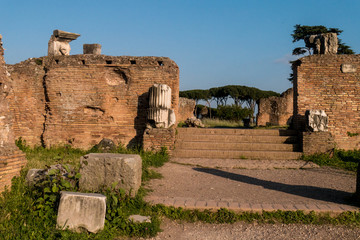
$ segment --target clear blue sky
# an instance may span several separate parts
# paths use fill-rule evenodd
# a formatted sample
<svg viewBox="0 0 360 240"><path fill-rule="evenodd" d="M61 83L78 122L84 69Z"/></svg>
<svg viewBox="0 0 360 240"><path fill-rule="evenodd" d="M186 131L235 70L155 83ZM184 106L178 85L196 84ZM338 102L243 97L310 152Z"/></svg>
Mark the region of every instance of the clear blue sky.
<svg viewBox="0 0 360 240"><path fill-rule="evenodd" d="M97 0L63 0L59 1L47 0L18 1L14 0L2 0L0 4L0 32L3 36L5 50L5 60L11 64L25 60L31 57L39 57L47 54L47 43L54 29L78 33L82 36L71 43L71 54L81 54L83 43L102 43L102 53L107 55L154 56L166 56L174 60L180 66L180 90L203 89L226 85L243 85L281 92L292 86L287 79L291 68L287 61L291 59L291 50L303 43L293 44L290 35L295 24L310 25L323 25L329 27L336 27L345 31L339 36L346 44L350 45L355 52L360 53L360 0L320 0L316 1L270 0L217 0L131 0L126 1L120 0L103 1Z"/></svg>

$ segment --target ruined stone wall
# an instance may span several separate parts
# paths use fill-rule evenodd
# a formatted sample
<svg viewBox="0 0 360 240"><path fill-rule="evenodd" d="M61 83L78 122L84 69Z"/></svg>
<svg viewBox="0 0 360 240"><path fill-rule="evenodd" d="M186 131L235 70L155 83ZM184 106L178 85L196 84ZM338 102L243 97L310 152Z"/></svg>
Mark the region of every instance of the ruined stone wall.
<svg viewBox="0 0 360 240"><path fill-rule="evenodd" d="M179 70L176 64L168 58L162 57L129 57L125 56L119 57L100 55L74 55L68 56L43 57L41 64L39 59L33 59L11 66L11 74L14 84L14 91L16 97L14 111L17 115L15 137L22 137L31 145L42 144L46 146L61 144L70 144L75 147L87 148L92 146L104 138L110 138L116 143L121 143L125 145L140 144L144 133L148 103L148 90L154 83L167 84L172 90L172 107L177 115L178 107L179 77ZM29 117L22 117L25 113Z"/></svg>
<svg viewBox="0 0 360 240"><path fill-rule="evenodd" d="M356 149L360 148L360 137L355 135L360 132L360 55L313 55L299 59L294 66L294 127L299 130L305 130L305 110L324 110L328 116L328 129L334 138L337 148L348 149Z"/></svg>
<svg viewBox="0 0 360 240"><path fill-rule="evenodd" d="M293 114L293 89L291 88L282 93L280 97L272 96L272 97L260 99L259 103L257 119L257 126L264 126L269 125L280 126L289 125L291 118Z"/></svg>
<svg viewBox="0 0 360 240"><path fill-rule="evenodd" d="M4 51L2 47L2 38L0 34L0 192L4 190L5 186L11 186L11 179L15 176L19 175L22 167L26 164L26 160L24 154L19 151L15 144L15 140L13 132L13 126L12 124L14 119L11 113L10 108L11 99L13 99L12 83L8 77L7 71L3 57Z"/></svg>
<svg viewBox="0 0 360 240"><path fill-rule="evenodd" d="M179 99L179 108L177 118L178 122L185 122L185 120L189 118L194 117L194 112L196 104L195 100L194 100L181 97Z"/></svg>

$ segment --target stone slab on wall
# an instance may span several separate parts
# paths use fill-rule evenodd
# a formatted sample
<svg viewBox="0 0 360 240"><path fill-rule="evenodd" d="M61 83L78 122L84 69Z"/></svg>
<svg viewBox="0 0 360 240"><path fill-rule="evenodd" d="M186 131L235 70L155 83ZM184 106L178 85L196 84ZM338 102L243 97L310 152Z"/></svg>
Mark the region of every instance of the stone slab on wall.
<svg viewBox="0 0 360 240"><path fill-rule="evenodd" d="M333 136L328 132L302 132L302 145L303 153L307 155L309 155L319 153L330 153L333 149L334 151L335 144Z"/></svg>
<svg viewBox="0 0 360 240"><path fill-rule="evenodd" d="M178 114L179 70L175 62L165 57L135 57L123 56L119 57L100 55L72 55L66 56L44 57L40 59L31 59L18 64L9 66L11 77L14 84L14 91L15 95L13 111L16 116L15 127L15 137L21 137L31 145L43 145L48 146L60 144L70 144L75 147L88 148L98 143L104 138L112 139L116 144L133 145L141 144L145 127L148 104L148 89L156 83L168 85L172 89L171 102L171 108Z"/></svg>
<svg viewBox="0 0 360 240"><path fill-rule="evenodd" d="M328 130L334 138L337 148L346 149L360 149L360 138L349 136L360 132L360 83L359 85L360 74L360 70L350 71L341 71L344 64L352 65L352 69L360 69L360 55L313 55L302 58L295 62L293 66L294 70L294 127L299 130L305 130L305 114L306 110L317 109L324 110L328 117Z"/></svg>
<svg viewBox="0 0 360 240"><path fill-rule="evenodd" d="M260 99L258 107L259 111L257 117L257 126L265 126L269 125L280 126L289 125L291 118L293 114L293 89L291 88L282 93L280 97L272 96L272 97Z"/></svg>
<svg viewBox="0 0 360 240"><path fill-rule="evenodd" d="M185 122L186 119L194 117L194 112L196 104L195 100L194 100L181 97L179 99L179 108L177 117L177 121L180 122Z"/></svg>
<svg viewBox="0 0 360 240"><path fill-rule="evenodd" d="M169 151L174 150L175 141L176 135L176 129L174 128L164 129L166 128L154 128L150 129L147 129L144 134L143 139L143 146L144 150L155 151L160 151L162 147L166 147Z"/></svg>

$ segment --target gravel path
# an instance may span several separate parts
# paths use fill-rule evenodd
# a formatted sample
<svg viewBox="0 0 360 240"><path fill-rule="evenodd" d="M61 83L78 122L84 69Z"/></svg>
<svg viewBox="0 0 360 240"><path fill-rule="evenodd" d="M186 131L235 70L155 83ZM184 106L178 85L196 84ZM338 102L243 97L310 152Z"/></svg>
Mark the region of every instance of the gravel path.
<svg viewBox="0 0 360 240"><path fill-rule="evenodd" d="M205 168L197 166L185 165L171 162L156 170L163 175L162 179L151 180L147 186L153 190L147 197L148 199L155 198L171 199L176 198L191 198L197 201L205 200L218 201L235 201L254 204L267 204L300 205L329 204L357 209L356 207L350 206L347 200L355 190L356 175L345 171L328 168L300 169L277 169L273 170L259 169ZM319 225L284 224L251 224L240 222L233 224L209 224L198 222L194 223L178 222L165 219L161 227L164 230L153 239L198 239L204 240L209 239L360 239L360 228L345 226Z"/></svg>
<svg viewBox="0 0 360 240"><path fill-rule="evenodd" d="M163 178L150 181L148 187L153 190L145 199L158 198L168 199L177 198L191 198L197 201L214 201L219 202L223 201L256 204L280 204L284 205L299 204L334 204L347 205L346 199L350 197L355 190L356 178L355 174L329 168L321 168L297 170L290 169L262 170L237 169L225 168L220 169L196 167L174 163L167 163L162 167L156 170L163 174Z"/></svg>
<svg viewBox="0 0 360 240"><path fill-rule="evenodd" d="M225 224L207 224L196 222L198 223L178 223L167 219L162 225L163 232L159 233L153 240L167 239L186 240L235 240L253 240L258 239L285 240L283 239L320 240L322 239L327 240L335 240L360 239L360 229L350 227L323 225L307 225L291 224L287 225L279 224L249 224L245 223Z"/></svg>

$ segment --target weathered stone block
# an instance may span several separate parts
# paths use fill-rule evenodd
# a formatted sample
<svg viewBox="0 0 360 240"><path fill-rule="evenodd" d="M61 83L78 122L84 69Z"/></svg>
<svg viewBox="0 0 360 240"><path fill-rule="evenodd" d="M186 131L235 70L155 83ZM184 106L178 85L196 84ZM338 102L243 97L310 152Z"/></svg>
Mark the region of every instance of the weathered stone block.
<svg viewBox="0 0 360 240"><path fill-rule="evenodd" d="M101 45L99 44L83 44L83 54L91 54L100 55L101 53Z"/></svg>
<svg viewBox="0 0 360 240"><path fill-rule="evenodd" d="M314 49L313 50L314 54L336 54L338 49L338 41L337 34L335 33L321 33L323 34L311 35L309 36L304 39L306 46L306 47Z"/></svg>
<svg viewBox="0 0 360 240"><path fill-rule="evenodd" d="M355 65L349 64L342 64L341 67L341 71L344 73L355 73L357 69Z"/></svg>
<svg viewBox="0 0 360 240"><path fill-rule="evenodd" d="M77 39L80 35L80 34L73 33L67 32L60 30L54 30L52 35L48 43L48 56L50 56L69 55L70 53L71 48L69 43L73 40Z"/></svg>
<svg viewBox="0 0 360 240"><path fill-rule="evenodd" d="M122 154L100 153L91 153L80 158L81 165L80 172L81 176L79 186L82 190L97 191L104 187L111 187L114 183L118 184L114 187L123 189L132 196L135 196L141 184L142 166L142 161L140 155L130 154Z"/></svg>
<svg viewBox="0 0 360 240"><path fill-rule="evenodd" d="M67 228L78 232L84 229L90 232L95 233L103 229L105 220L106 206L106 198L104 195L91 193L87 193L67 192L61 192L61 197L58 212L57 220L57 224L59 228Z"/></svg>

